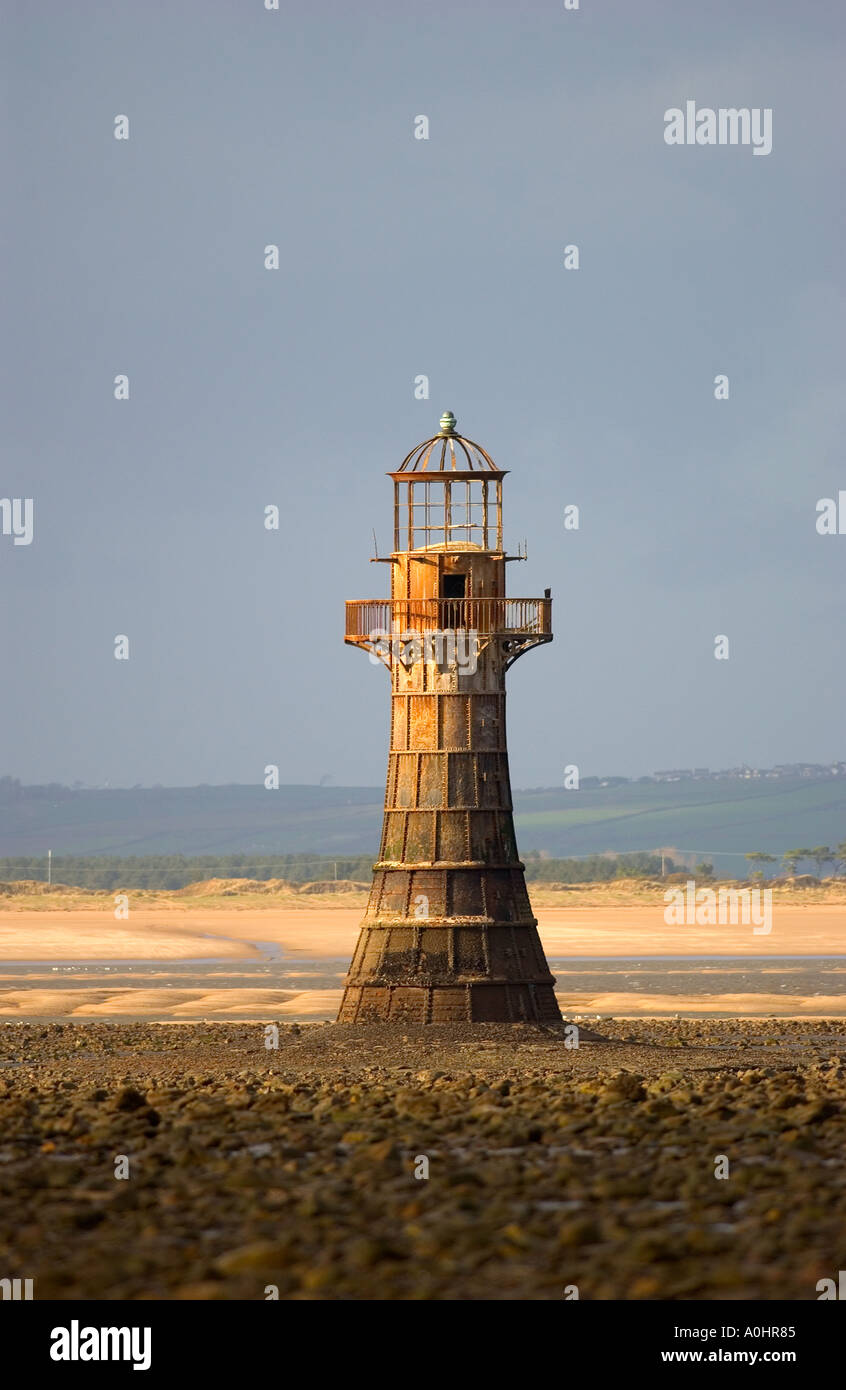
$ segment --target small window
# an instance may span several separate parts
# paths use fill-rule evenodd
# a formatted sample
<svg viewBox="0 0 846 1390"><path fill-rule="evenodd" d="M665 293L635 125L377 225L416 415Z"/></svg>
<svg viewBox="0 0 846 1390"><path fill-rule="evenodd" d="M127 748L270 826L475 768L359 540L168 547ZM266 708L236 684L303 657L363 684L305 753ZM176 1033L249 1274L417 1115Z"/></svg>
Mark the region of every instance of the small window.
<svg viewBox="0 0 846 1390"><path fill-rule="evenodd" d="M463 628L462 614L463 604L459 601L465 599L467 575L461 573L451 573L442 575L441 592L443 600L441 625L444 630Z"/></svg>
<svg viewBox="0 0 846 1390"><path fill-rule="evenodd" d="M442 578L442 597L451 599L464 598L466 593L466 574L444 574Z"/></svg>

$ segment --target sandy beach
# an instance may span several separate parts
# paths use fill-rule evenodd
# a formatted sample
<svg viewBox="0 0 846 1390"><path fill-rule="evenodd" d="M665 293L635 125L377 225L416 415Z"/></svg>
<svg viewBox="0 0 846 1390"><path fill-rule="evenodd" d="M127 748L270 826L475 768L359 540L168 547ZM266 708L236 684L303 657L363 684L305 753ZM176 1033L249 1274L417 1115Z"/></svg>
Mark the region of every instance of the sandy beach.
<svg viewBox="0 0 846 1390"><path fill-rule="evenodd" d="M315 1021L334 1018L340 1001L343 976L355 945L366 898L364 891L308 895L285 890L260 892L224 884L199 885L196 892L127 893L128 918L115 919L115 895L68 890L11 893L0 900L0 1019L132 1018L161 1021L290 1019ZM558 1001L565 1015L613 1015L617 1017L846 1017L846 974L830 966L824 980L799 979L786 963L766 966L764 958L838 957L846 944L846 904L813 892L810 901L774 901L771 933L755 936L750 925L682 926L666 924L661 890L629 889L633 901L621 902L621 885L602 885L555 894L544 889L536 906L541 940L558 978ZM669 983L678 960L701 961L700 976L692 990L686 977ZM749 969L772 972L772 983L750 985ZM642 968L614 973L616 959ZM733 960L719 967L719 983L708 984L722 957ZM644 985L626 976L651 976Z"/></svg>
<svg viewBox="0 0 846 1390"><path fill-rule="evenodd" d="M163 960L194 960L261 956L256 942L272 943L288 954L305 958L350 958L356 941L363 908L333 907L303 911L283 905L274 909L166 907L131 909L128 921L115 921L108 899L101 907L47 912L20 908L0 911L0 961ZM837 955L846 951L846 905L812 904L774 904L772 933L755 936L750 925L678 926L665 924L662 904L579 908L541 906L536 909L541 937L548 957L652 957L718 955L758 957L764 955Z"/></svg>

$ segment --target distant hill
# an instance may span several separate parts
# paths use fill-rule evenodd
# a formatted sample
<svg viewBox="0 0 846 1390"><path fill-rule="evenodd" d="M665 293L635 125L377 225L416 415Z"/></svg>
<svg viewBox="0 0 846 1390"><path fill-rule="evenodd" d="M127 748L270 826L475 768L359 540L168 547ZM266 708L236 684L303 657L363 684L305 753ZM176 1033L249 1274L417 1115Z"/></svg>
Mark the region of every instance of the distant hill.
<svg viewBox="0 0 846 1390"><path fill-rule="evenodd" d="M303 854L375 857L380 841L383 788L283 786L276 791L240 785L99 790L23 786L0 778L0 858L39 855L146 855ZM520 852L563 857L666 849L684 863L707 857L720 873L744 875L743 853L758 849L777 855L798 846L834 845L846 839L846 777L805 777L752 781L735 778L632 783L567 791L561 788L514 792L515 816Z"/></svg>
<svg viewBox="0 0 846 1390"><path fill-rule="evenodd" d="M257 786L230 785L183 788L115 789L21 788L22 796L0 804L0 857L47 853L86 855L111 855L267 853L368 854L378 848L383 791L375 788L331 788L311 786L283 786L273 792Z"/></svg>

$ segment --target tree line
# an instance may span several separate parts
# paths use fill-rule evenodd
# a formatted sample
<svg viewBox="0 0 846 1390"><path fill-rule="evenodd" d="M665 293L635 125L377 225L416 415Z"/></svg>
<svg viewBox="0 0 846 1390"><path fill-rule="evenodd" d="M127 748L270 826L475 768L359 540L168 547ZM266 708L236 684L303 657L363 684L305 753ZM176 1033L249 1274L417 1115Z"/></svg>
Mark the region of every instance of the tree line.
<svg viewBox="0 0 846 1390"><path fill-rule="evenodd" d="M814 865L818 877L821 877L826 866L831 866L836 873L846 871L846 840L833 848L829 846L803 847L786 851L780 857L785 870L789 875L796 875L800 864L809 863ZM752 851L743 856L756 867L754 876L763 877L765 873L765 866L779 863L779 857L764 851Z"/></svg>
<svg viewBox="0 0 846 1390"><path fill-rule="evenodd" d="M281 879L296 883L326 879L368 879L373 867L373 856L334 857L299 854L251 856L244 854L205 856L176 855L113 856L52 856L52 883L95 889L137 888L142 889L178 889L213 878L258 880ZM47 880L48 871L46 855L0 858L0 882L25 879Z"/></svg>
<svg viewBox="0 0 846 1390"><path fill-rule="evenodd" d="M318 856L297 853L256 857L245 854L214 856L158 855L132 856L53 856L51 870L53 884L103 890L133 888L175 890L213 878L264 881L279 879L293 884L339 880L369 882L373 867L373 856ZM606 882L618 879L648 879L686 872L697 878L713 877L713 865L703 861L690 870L664 853L636 852L563 858L543 858L537 850L524 855L527 881L541 883L566 883ZM779 856L756 850L744 856L753 869L750 877L763 880L768 867L782 863L786 872L794 876L804 864L813 865L819 877L828 864L838 872L846 871L846 841L835 847L821 846L790 850ZM48 881L47 857L43 855L0 858L0 883L25 880Z"/></svg>
<svg viewBox="0 0 846 1390"><path fill-rule="evenodd" d="M51 870L53 884L104 890L137 889L178 889L213 878L265 881L276 878L292 883L341 880L369 882L373 867L373 856L312 856L298 854L255 856L236 854L220 856L154 855L122 857L110 856L53 856ZM525 856L527 879L538 882L576 883L662 876L662 857L660 853L597 854L579 858L542 858L536 853ZM46 856L11 857L0 859L0 881L47 880L48 870ZM663 864L664 873L680 872L681 867L665 854Z"/></svg>

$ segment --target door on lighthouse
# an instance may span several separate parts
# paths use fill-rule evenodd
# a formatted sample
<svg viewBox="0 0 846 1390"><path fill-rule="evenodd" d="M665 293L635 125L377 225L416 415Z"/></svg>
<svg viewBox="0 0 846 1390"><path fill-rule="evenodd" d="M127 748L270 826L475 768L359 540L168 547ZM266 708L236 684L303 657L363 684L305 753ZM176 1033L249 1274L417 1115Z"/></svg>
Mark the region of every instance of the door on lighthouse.
<svg viewBox="0 0 846 1390"><path fill-rule="evenodd" d="M445 574L442 579L442 597L445 601L443 605L443 627L448 630L462 627L462 605L455 600L463 600L466 595L466 574Z"/></svg>

